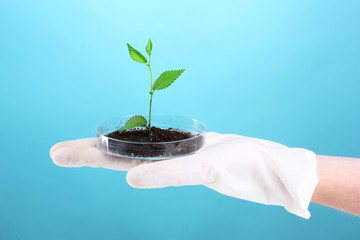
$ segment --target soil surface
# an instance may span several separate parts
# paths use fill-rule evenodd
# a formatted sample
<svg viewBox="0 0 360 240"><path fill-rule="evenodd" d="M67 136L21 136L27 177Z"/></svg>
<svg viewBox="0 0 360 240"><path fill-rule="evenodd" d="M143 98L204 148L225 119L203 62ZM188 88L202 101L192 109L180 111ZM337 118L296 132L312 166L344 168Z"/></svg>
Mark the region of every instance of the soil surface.
<svg viewBox="0 0 360 240"><path fill-rule="evenodd" d="M167 129L163 129L155 127L151 127L151 132L152 132L151 136L146 129L133 129L125 131L119 132L120 131L115 131L106 135L106 136L114 139L135 142L166 142L182 140L190 138L198 135L199 134L194 135L194 133L183 131L172 129L171 128Z"/></svg>
<svg viewBox="0 0 360 240"><path fill-rule="evenodd" d="M103 151L107 153L136 158L162 158L162 159L171 157L185 155L199 150L204 144L204 137L199 135L198 133L188 132L170 128L168 129L163 129L155 127L151 127L152 135L149 136L147 129L133 129L121 132L117 131L107 134L108 140L105 145L101 140L98 144ZM129 141L127 142L122 142L117 140ZM187 141L178 141L188 139ZM168 142L176 141L172 143L168 143ZM140 142L138 143L130 143L132 142Z"/></svg>

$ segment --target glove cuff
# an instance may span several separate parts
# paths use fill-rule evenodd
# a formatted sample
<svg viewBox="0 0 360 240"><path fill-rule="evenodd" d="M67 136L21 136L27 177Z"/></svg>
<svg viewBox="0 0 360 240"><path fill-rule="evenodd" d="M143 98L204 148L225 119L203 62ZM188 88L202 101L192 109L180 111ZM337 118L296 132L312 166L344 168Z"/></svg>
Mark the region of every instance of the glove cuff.
<svg viewBox="0 0 360 240"><path fill-rule="evenodd" d="M286 210L294 214L307 219L311 216L308 210L309 205L311 201L312 196L318 183L317 170L317 162L315 153L311 151L304 149L295 148L291 148L292 153L296 155L299 160L296 165L293 166L293 171L289 172L293 176L288 176L288 174L282 174L283 181L291 197L291 200L287 202L284 206Z"/></svg>

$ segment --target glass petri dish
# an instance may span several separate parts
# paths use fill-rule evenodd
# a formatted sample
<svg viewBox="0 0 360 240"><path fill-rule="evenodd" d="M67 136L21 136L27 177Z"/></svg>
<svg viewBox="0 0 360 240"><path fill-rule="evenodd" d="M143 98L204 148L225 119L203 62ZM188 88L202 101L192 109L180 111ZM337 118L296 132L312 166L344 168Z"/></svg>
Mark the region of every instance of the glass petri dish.
<svg viewBox="0 0 360 240"><path fill-rule="evenodd" d="M167 142L135 142L120 140L108 137L106 135L117 130L126 124L124 123L134 115L123 116L107 120L101 123L96 127L97 143L97 148L101 151L112 156L150 160L157 160L166 159L188 155L197 152L205 143L206 126L201 122L195 119L177 115L153 114L151 119L152 125L161 128L166 129L170 128L175 130L186 131L190 133L193 137L187 139Z"/></svg>

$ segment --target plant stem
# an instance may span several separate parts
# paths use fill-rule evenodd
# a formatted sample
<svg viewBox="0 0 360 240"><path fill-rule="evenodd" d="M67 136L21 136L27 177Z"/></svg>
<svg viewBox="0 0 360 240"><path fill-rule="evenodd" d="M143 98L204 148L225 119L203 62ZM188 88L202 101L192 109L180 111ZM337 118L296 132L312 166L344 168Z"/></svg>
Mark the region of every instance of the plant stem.
<svg viewBox="0 0 360 240"><path fill-rule="evenodd" d="M150 54L149 56L149 60L147 64L146 65L148 66L150 74L150 93L149 91L150 97L150 103L149 114L149 118L148 129L150 135L151 132L151 118L152 102L152 97L154 92L153 91L152 78L152 74L150 64Z"/></svg>
<svg viewBox="0 0 360 240"><path fill-rule="evenodd" d="M148 130L150 134L151 131L151 116L152 102L152 98L153 94L151 92L150 97L150 104L149 115L149 119Z"/></svg>

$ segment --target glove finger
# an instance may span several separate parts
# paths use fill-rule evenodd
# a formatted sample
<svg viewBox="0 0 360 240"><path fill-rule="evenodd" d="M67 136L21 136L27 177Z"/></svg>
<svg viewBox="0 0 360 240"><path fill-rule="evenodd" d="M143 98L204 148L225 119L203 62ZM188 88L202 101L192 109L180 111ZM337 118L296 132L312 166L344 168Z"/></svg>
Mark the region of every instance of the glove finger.
<svg viewBox="0 0 360 240"><path fill-rule="evenodd" d="M137 166L130 170L127 175L127 181L130 186L137 188L161 188L171 186L194 185L207 184L213 182L216 178L216 173L209 161L211 157L209 153L205 152L200 152L193 155L173 159L154 162Z"/></svg>
<svg viewBox="0 0 360 240"><path fill-rule="evenodd" d="M212 148L220 143L222 143L239 137L238 135L230 134L222 134L211 132L206 134L205 145L200 151L207 151L207 150Z"/></svg>
<svg viewBox="0 0 360 240"><path fill-rule="evenodd" d="M205 137L206 135L206 138L214 137L220 135L220 133L212 132L206 132Z"/></svg>
<svg viewBox="0 0 360 240"><path fill-rule="evenodd" d="M60 142L54 145L50 150L50 156L52 157L53 154L57 149L65 147L96 147L96 138L89 138L85 139L79 139L75 140L67 141Z"/></svg>
<svg viewBox="0 0 360 240"><path fill-rule="evenodd" d="M95 168L100 167L113 170L126 171L130 169L143 163L144 161L139 159L135 159L121 158L113 156L108 155L103 153L94 147L63 147L54 151L52 155L53 162L57 165L63 167L82 167L86 166Z"/></svg>

